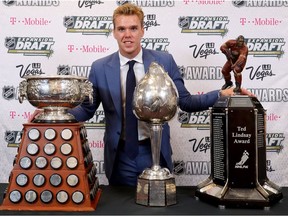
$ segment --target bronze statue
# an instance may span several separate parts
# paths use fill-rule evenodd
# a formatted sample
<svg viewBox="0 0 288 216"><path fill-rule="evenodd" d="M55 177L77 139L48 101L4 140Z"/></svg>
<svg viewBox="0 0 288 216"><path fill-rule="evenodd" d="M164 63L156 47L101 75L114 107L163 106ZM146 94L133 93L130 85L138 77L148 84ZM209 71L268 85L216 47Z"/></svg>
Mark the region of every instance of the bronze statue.
<svg viewBox="0 0 288 216"><path fill-rule="evenodd" d="M241 93L242 75L242 70L244 69L247 59L248 51L248 47L246 46L244 36L240 35L236 39L232 39L227 41L223 44L221 45L220 50L226 55L227 59L226 63L225 64L222 69L222 73L224 77L225 81L225 83L222 87L222 89L226 89L231 87L233 86L233 82L231 80L231 76L230 72L233 71L235 80L235 84L236 86L233 91L237 94Z"/></svg>

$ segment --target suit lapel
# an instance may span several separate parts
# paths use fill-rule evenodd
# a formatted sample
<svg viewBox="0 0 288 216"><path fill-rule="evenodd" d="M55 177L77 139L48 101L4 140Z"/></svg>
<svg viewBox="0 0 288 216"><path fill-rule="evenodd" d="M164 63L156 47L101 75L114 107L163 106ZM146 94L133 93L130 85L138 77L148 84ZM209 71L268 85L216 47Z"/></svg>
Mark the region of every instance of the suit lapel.
<svg viewBox="0 0 288 216"><path fill-rule="evenodd" d="M117 52L112 55L111 61L107 62L107 63L105 66L105 73L108 86L114 105L115 109L116 109L119 116L121 119L122 113L122 101L121 90L120 71L120 61L118 56L118 52Z"/></svg>
<svg viewBox="0 0 288 216"><path fill-rule="evenodd" d="M143 61L144 65L145 73L147 73L150 65L154 60L155 62L155 60L154 56L151 55L148 50L144 49L143 50Z"/></svg>

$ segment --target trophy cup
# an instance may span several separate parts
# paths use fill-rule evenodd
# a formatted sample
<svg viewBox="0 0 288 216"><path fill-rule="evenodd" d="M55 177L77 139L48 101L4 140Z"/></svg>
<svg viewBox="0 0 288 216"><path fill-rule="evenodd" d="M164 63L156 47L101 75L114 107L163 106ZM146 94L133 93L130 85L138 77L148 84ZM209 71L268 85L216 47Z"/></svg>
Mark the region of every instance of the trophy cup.
<svg viewBox="0 0 288 216"><path fill-rule="evenodd" d="M92 85L86 78L66 75L60 75L56 76L27 76L25 80L21 81L19 85L19 101L21 104L26 97L30 104L40 109L43 108L44 112L35 117L34 122L76 122L75 118L70 114L66 111L82 103L86 96L89 97L90 104L92 101Z"/></svg>
<svg viewBox="0 0 288 216"><path fill-rule="evenodd" d="M162 125L173 117L177 110L177 105L178 93L172 80L161 66L155 62L152 62L149 68L148 72L136 87L133 100L133 110L137 118L148 123L150 127L150 132L152 155L153 164L151 168L146 168L138 178L137 188L136 203L139 204L149 206L166 206L176 204L176 192L175 179L167 168L161 168L159 164L162 135Z"/></svg>
<svg viewBox="0 0 288 216"><path fill-rule="evenodd" d="M57 76L27 76L19 85L19 102L22 103L25 98L34 106L41 110L34 119L24 124L22 137L9 179L9 182L2 205L0 206L0 210L56 211L94 211L97 205L101 192L96 174L97 169L94 163L87 136L87 132L83 123L78 122L67 110L81 104L87 96L92 102L92 85L86 78L74 76L59 75Z"/></svg>

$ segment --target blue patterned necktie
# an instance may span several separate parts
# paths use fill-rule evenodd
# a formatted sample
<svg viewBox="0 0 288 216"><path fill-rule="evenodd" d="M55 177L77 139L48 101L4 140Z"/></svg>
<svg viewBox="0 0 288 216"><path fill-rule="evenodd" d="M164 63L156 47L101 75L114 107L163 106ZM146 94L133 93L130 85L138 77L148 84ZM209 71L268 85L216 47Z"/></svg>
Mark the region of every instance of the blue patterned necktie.
<svg viewBox="0 0 288 216"><path fill-rule="evenodd" d="M129 69L127 74L126 83L126 132L126 136L125 145L124 149L127 154L129 158L133 160L138 154L138 122L136 117L133 112L132 102L133 100L133 95L136 85L136 80L133 67L136 62L136 61L132 60L127 63L129 65Z"/></svg>

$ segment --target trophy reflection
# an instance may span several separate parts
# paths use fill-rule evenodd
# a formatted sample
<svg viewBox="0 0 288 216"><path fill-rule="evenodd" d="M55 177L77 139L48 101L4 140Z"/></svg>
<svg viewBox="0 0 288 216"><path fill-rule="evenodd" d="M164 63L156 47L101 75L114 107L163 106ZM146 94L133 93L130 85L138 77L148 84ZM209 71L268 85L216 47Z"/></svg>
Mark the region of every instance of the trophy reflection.
<svg viewBox="0 0 288 216"><path fill-rule="evenodd" d="M138 178L136 199L136 203L139 204L149 206L166 206L176 204L176 190L175 179L167 168L163 168L159 165L162 136L162 125L166 122L173 118L177 110L178 93L172 80L162 67L157 62L152 62L146 74L136 87L133 100L133 110L137 118L148 123L150 128L150 133L152 156L153 164L151 168L146 168Z"/></svg>

